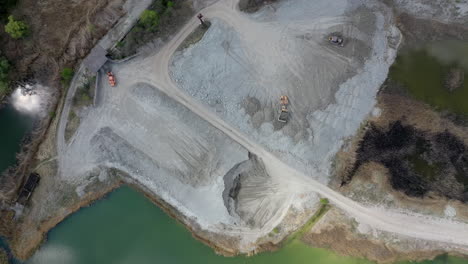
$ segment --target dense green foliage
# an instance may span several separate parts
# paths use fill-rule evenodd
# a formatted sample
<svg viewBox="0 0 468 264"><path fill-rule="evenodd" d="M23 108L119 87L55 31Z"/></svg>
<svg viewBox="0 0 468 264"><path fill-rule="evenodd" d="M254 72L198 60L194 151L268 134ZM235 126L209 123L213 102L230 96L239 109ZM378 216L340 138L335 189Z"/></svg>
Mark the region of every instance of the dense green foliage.
<svg viewBox="0 0 468 264"><path fill-rule="evenodd" d="M10 71L10 64L6 58L1 56L0 57L0 98L9 92L9 80L8 76Z"/></svg>
<svg viewBox="0 0 468 264"><path fill-rule="evenodd" d="M156 29L159 23L159 16L157 12L153 10L145 10L142 14L140 18L139 24L145 28L146 29L152 31Z"/></svg>
<svg viewBox="0 0 468 264"><path fill-rule="evenodd" d="M61 78L62 84L68 86L70 83L73 77L74 73L73 69L69 68L64 68L61 73Z"/></svg>
<svg viewBox="0 0 468 264"><path fill-rule="evenodd" d="M28 34L29 29L28 25L24 22L19 20L15 20L13 16L11 14L8 18L8 22L5 26L4 28L6 33L8 33L12 38L17 39L24 37Z"/></svg>

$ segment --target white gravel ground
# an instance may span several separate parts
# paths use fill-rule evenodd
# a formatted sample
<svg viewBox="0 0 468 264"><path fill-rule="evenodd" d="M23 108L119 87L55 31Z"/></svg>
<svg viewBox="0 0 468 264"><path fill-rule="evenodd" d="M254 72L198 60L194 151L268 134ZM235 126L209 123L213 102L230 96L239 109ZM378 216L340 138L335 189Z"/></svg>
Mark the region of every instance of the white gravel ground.
<svg viewBox="0 0 468 264"><path fill-rule="evenodd" d="M184 38L197 27L194 17L159 53L111 66L119 84L114 89L108 86L105 79L101 79L99 105L88 112L68 146L64 145L61 133L67 122L61 122L59 129L59 167L61 179L77 187L87 182L88 171L103 167L120 169L131 176L127 181L137 182L169 203L203 229L220 234L242 236L241 251L248 252L259 238L266 235L283 220L290 206L298 208L316 198L315 193L325 197L358 221L376 229L423 239L468 245L467 224L413 214L386 211L380 207L366 207L332 190L325 185L329 178L331 160L346 137L352 136L373 108L377 90L385 79L399 43L399 32L393 25L391 13L379 1L333 0L285 0L250 17L233 9L237 1L220 1L203 11L207 18L216 18L203 40L175 56L171 67L173 82L168 69L172 56ZM266 174L257 173L244 181L248 187L239 193L244 207L235 214L229 212L223 200L224 176L235 166L248 158L247 150L255 154L264 165ZM291 96L291 121L285 126L275 122L280 94ZM326 35L338 31L346 37L346 47L334 47L326 43ZM256 210L267 217L255 217ZM252 225L245 222L250 219L258 221ZM304 193L308 199L298 198Z"/></svg>
<svg viewBox="0 0 468 264"><path fill-rule="evenodd" d="M395 56L395 50L389 47L388 37L398 37L399 31L389 25L389 16L374 10L379 6L353 1L319 1L300 0L296 1L282 1L273 8L266 8L253 15L241 15L235 18L223 17L212 21L212 25L203 40L174 56L171 72L176 83L190 95L204 102L231 124L279 156L291 166L299 169L323 183L328 182L331 160L342 144L343 139L353 135L375 104L375 94L387 75L388 69ZM279 95L289 95L291 104L292 120L284 127L278 130L277 114ZM348 43L343 49L332 46L325 41L328 34L335 31L342 32ZM255 98L254 113L243 107L250 98ZM228 27L224 20L230 22Z"/></svg>

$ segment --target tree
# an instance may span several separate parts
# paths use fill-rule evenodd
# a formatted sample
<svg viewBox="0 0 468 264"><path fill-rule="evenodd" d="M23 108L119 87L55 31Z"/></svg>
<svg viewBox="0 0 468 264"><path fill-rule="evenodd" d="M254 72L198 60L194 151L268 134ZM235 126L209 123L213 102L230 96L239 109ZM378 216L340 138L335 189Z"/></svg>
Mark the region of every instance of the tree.
<svg viewBox="0 0 468 264"><path fill-rule="evenodd" d="M159 16L157 12L153 10L145 10L142 14L140 18L140 24L147 29L152 30L153 30L158 26L159 22Z"/></svg>
<svg viewBox="0 0 468 264"><path fill-rule="evenodd" d="M13 16L11 14L8 18L8 22L5 26L4 28L6 33L8 33L12 38L17 39L21 38L27 35L29 29L28 25L24 22L19 20L15 20Z"/></svg>

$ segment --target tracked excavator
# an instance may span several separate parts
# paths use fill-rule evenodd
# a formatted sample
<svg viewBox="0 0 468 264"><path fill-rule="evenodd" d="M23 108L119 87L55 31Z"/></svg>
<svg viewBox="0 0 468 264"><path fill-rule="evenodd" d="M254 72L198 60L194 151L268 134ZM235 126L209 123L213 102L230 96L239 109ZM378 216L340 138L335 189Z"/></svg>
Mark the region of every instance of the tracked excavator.
<svg viewBox="0 0 468 264"><path fill-rule="evenodd" d="M281 97L280 95L280 112L278 117L278 121L284 123L285 123L288 121L289 113L288 108L287 108L289 104L289 99L286 95L282 95Z"/></svg>
<svg viewBox="0 0 468 264"><path fill-rule="evenodd" d="M107 72L108 81L110 86L113 87L117 84L116 83L115 77L113 73L109 71L110 72Z"/></svg>

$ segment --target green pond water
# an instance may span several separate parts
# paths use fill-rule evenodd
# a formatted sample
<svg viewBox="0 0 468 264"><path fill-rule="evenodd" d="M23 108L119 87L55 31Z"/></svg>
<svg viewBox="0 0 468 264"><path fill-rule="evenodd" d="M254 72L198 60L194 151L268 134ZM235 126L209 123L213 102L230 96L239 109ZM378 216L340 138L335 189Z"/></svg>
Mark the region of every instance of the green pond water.
<svg viewBox="0 0 468 264"><path fill-rule="evenodd" d="M245 263L256 264L300 264L304 263L319 264L369 264L374 263L366 260L339 256L327 250L312 248L296 240L290 243L279 251L272 253L266 253L250 257L238 257L230 258L216 255L213 250L193 238L188 231L138 192L128 187L122 187L89 207L82 209L68 218L51 231L48 235L47 241L27 263L28 264L124 264L144 264L148 263L175 264L199 263L204 264L241 264ZM419 262L426 264L466 264L468 260L458 259L446 256L442 256L433 261Z"/></svg>
<svg viewBox="0 0 468 264"><path fill-rule="evenodd" d="M31 131L33 124L34 118L30 115L25 114L18 111L10 104L8 104L0 109L0 122L1 126L0 133L0 174L10 166L14 165L16 161L16 154L20 149L20 144L23 138L27 133Z"/></svg>
<svg viewBox="0 0 468 264"><path fill-rule="evenodd" d="M390 78L404 86L412 96L429 104L438 110L451 112L468 117L468 42L456 41L443 41L431 43L423 47L403 50L399 54L394 65L390 68ZM465 75L465 79L463 85L459 88L451 92L444 86L445 79L451 69L458 69L464 71Z"/></svg>

